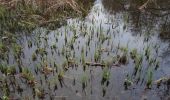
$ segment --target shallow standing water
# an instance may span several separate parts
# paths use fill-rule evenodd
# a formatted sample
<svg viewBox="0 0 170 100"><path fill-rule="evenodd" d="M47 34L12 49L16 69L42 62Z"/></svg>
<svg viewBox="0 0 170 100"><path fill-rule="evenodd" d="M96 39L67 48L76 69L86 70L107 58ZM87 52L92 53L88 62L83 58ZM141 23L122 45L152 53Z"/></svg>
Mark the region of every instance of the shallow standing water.
<svg viewBox="0 0 170 100"><path fill-rule="evenodd" d="M164 21L158 18L152 19L152 22L144 22L151 16L135 13L135 14L130 11L120 11L118 12L110 10L109 6L106 6L107 2L97 0L89 13L85 19L76 18L67 20L67 24L53 31L42 28L38 28L34 30L31 36L25 35L18 39L18 43L21 44L23 53L20 60L22 68L28 68L35 77L37 83L33 88L24 82L24 79L22 79L16 75L17 84L23 89L22 93L17 92L16 88L11 88L11 94L21 99L27 98L34 99L38 99L38 92L34 97L34 90L38 89L43 91L45 94L44 100L49 99L58 100L62 99L71 100L113 100L117 99L123 100L127 99L132 100L144 99L155 100L167 99L170 94L169 88L163 85L158 88L154 82L156 80L162 77L170 77L170 66L169 41L160 38L159 34L160 32L160 24ZM135 70L135 63L131 56L133 51L136 51L138 56L142 58L140 65L140 69ZM151 88L147 90L148 74L150 71L154 74L152 78L153 82ZM8 64L19 66L16 60L12 54L12 49ZM46 66L51 67L54 71L46 75L41 70ZM125 82L127 79L132 84L125 89ZM62 75L62 81L59 80L59 75ZM147 56L145 52L150 52ZM157 64L160 67L156 68ZM121 60L125 58L125 61ZM101 65L105 63L105 66ZM0 94L3 94L1 90ZM148 55L149 59L147 59Z"/></svg>

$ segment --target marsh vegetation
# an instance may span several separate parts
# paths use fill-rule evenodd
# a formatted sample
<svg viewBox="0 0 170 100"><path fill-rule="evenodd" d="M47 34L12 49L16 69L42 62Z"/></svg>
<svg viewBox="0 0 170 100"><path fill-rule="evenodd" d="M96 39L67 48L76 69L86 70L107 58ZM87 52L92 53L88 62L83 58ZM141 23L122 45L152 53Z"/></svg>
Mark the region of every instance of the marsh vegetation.
<svg viewBox="0 0 170 100"><path fill-rule="evenodd" d="M0 99L5 100L57 100L116 100L118 99L123 100L128 99L136 100L140 99L145 100L169 100L170 90L170 60L169 46L170 32L169 28L170 24L170 2L167 0L97 0L90 0L1 0L0 3Z"/></svg>

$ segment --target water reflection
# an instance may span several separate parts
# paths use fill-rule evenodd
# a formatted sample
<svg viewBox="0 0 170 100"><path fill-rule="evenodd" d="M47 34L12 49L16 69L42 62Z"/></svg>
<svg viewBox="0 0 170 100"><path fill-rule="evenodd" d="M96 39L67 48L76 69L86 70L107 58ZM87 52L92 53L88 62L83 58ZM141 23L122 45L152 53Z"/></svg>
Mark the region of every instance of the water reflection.
<svg viewBox="0 0 170 100"><path fill-rule="evenodd" d="M114 0L102 0L103 5L107 12L112 13L110 14L124 13L123 15L126 22L132 26L133 30L138 30L134 32L137 33L144 33L143 31L148 34L152 33L153 30L157 30L158 33L160 33L161 38L169 38L169 33L170 31L168 27L169 27L170 23L170 12L169 8L170 2L166 0L161 1L163 0L152 1L154 2L150 1L150 2L146 8L142 11L138 9L141 5L145 3L147 1L141 0L143 1L130 0L126 1Z"/></svg>
<svg viewBox="0 0 170 100"><path fill-rule="evenodd" d="M95 99L93 100L106 99L110 100L117 99L140 99L143 97L150 99L160 100L162 94L167 96L163 97L166 98L168 95L168 87L163 92L159 92L166 85L161 86L159 90L151 81L157 80L161 77L170 75L169 70L169 60L170 56L166 53L169 46L169 41L163 41L159 36L162 23L168 23L167 17L163 18L152 16L137 10L130 11L126 10L120 1L110 0L104 1L97 0L89 13L84 20L77 18L67 20L67 24L53 31L42 28L38 28L33 31L32 36L28 36L26 35L22 36L21 41L18 41L22 48L16 46L15 51L19 55L15 56L15 53L9 58L9 62L3 61L11 65L21 66L19 72L16 68L18 75L16 75L16 87L8 88L6 89L11 89L17 90L14 94L24 97L30 96L30 99L47 99L51 98L56 99L64 98L73 100L78 99ZM20 55L20 49L22 51L22 55ZM11 81L9 77L6 81ZM169 86L169 82L168 82L166 86ZM1 66L2 70L5 67ZM0 94L3 95L1 90ZM114 4L118 6L110 5ZM158 93L162 93L159 96ZM2 71L1 75L4 74ZM7 84L5 84L5 85L12 86ZM9 71L8 74L12 72ZM7 92L12 92L11 90Z"/></svg>

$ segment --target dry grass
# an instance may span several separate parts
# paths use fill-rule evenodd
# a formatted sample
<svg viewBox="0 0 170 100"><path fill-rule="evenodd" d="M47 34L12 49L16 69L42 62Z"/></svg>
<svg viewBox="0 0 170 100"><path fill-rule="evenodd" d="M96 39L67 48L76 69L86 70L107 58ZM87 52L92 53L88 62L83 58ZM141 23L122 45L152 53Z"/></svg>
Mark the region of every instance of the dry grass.
<svg viewBox="0 0 170 100"><path fill-rule="evenodd" d="M31 5L35 7L35 8L39 8L43 9L45 14L50 13L48 12L53 12L53 10L57 10L63 8L63 9L65 8L69 8L75 11L80 13L80 8L75 0L0 0L0 4L4 5L9 8L9 9L14 8L18 5L17 4L21 3L25 5Z"/></svg>
<svg viewBox="0 0 170 100"><path fill-rule="evenodd" d="M0 28L3 30L0 30L0 33L4 33L4 31L12 32L21 31L31 30L35 28L36 27L47 27L51 29L52 28L58 27L65 23L65 20L68 18L79 17L85 17L92 5L94 0L0 0Z"/></svg>

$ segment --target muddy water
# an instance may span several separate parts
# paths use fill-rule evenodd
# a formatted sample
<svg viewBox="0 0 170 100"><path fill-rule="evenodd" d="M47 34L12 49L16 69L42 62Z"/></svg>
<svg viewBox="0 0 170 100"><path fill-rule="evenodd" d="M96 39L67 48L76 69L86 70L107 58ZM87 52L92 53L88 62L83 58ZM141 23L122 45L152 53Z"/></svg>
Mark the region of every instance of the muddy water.
<svg viewBox="0 0 170 100"><path fill-rule="evenodd" d="M123 100L127 99L132 100L146 99L153 100L169 99L168 98L170 92L168 86L162 85L158 88L154 81L162 77L170 77L170 68L169 41L165 39L160 38L160 28L162 23L164 23L164 18L154 18L150 15L144 15L144 13L138 13L130 11L115 11L106 6L104 1L97 0L85 19L76 18L67 20L67 24L55 30L48 30L44 28L38 28L33 31L31 35L24 35L17 41L22 47L23 54L21 56L21 66L28 68L35 77L37 83L34 88L44 91L44 99L60 100L113 100L117 99ZM10 92L13 97L22 99L26 98L35 99L39 99L38 95L34 96L33 88L24 82L24 79L22 79L16 75L16 83L23 89L22 93L19 93L15 90ZM136 50L138 55L142 57L141 68L135 75L135 63L130 55L133 50ZM47 66L55 70L47 75L45 75L42 71L44 66ZM19 66L13 56L11 54L8 64ZM148 74L151 70L152 74L152 84L149 90L147 84L149 76ZM126 89L125 82L128 78L131 84ZM121 61L118 59L125 54L126 61ZM61 83L58 79L59 73L64 77ZM105 67L98 65L97 67L91 64L101 64L106 63ZM147 59L146 51L149 50L149 59ZM33 55L36 54L36 60L33 61ZM157 62L160 67L156 68ZM91 65L86 65L85 63L90 63ZM1 90L0 94L4 95ZM107 77L105 81L102 79ZM150 18L151 22L148 22Z"/></svg>

